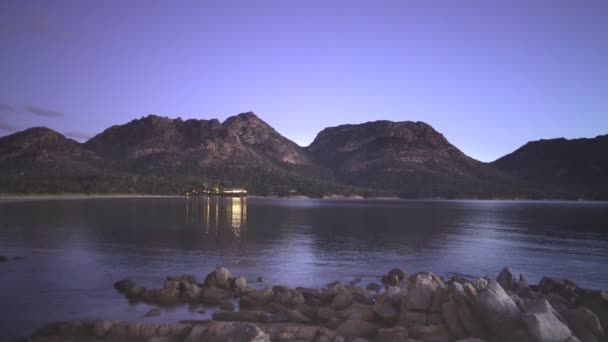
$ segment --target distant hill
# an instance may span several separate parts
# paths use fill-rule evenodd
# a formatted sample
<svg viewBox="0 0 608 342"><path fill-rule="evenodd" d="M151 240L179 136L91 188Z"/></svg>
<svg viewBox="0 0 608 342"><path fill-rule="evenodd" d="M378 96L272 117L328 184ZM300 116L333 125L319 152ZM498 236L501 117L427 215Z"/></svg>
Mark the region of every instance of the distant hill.
<svg viewBox="0 0 608 342"><path fill-rule="evenodd" d="M519 181L492 168L485 164L467 156L454 146L441 134L426 123L406 121L402 122L376 121L355 125L344 125L323 129L307 149L320 164L334 170L336 179L347 184L383 189L405 197L491 198L496 197L544 197L544 193L529 184Z"/></svg>
<svg viewBox="0 0 608 342"><path fill-rule="evenodd" d="M328 195L400 196L411 198L569 198L591 193L597 198L608 193L605 180L606 170L606 136L560 145L531 143L491 164L483 163L469 157L455 147L441 134L425 123L380 121L327 128L320 132L312 144L305 148L284 137L253 113L249 112L230 117L223 122L216 120L174 119L151 115L109 128L84 143L76 142L48 128L32 128L0 138L0 193L140 193L177 194L195 186L246 187L252 195L306 195L318 197Z"/></svg>
<svg viewBox="0 0 608 342"><path fill-rule="evenodd" d="M497 169L514 176L528 181L550 185L579 197L592 198L608 198L608 134L592 138L585 138L568 140L563 138L529 142L515 151L494 161L490 164Z"/></svg>

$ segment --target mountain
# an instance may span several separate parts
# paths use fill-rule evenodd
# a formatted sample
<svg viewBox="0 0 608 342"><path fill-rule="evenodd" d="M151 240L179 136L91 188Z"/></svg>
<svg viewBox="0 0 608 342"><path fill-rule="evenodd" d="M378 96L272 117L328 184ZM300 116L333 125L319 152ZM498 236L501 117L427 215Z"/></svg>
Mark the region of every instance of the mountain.
<svg viewBox="0 0 608 342"><path fill-rule="evenodd" d="M529 142L515 151L494 161L490 164L497 169L514 176L533 182L551 185L564 191L574 193L579 197L596 198L608 198L608 135L594 137L568 140L563 138Z"/></svg>
<svg viewBox="0 0 608 342"><path fill-rule="evenodd" d="M333 170L337 180L352 185L383 189L407 197L472 197L476 198L525 196L529 197L542 196L541 192L533 186L517 180L467 156L450 143L445 137L426 123L407 121L402 122L376 121L354 125L344 125L323 129L307 149L319 163Z"/></svg>

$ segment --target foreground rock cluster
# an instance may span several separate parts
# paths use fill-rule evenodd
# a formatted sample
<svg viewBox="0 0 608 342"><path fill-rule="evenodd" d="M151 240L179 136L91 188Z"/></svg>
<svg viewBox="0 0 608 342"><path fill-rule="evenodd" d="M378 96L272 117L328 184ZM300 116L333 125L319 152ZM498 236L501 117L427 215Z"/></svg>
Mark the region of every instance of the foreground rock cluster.
<svg viewBox="0 0 608 342"><path fill-rule="evenodd" d="M608 293L601 291L586 290L567 280L545 277L536 285L528 284L523 276L516 277L508 266L495 279L454 277L447 281L429 272L410 274L395 268L382 277L382 284L370 283L365 288L351 284L334 282L321 289L313 288L275 286L271 288L250 289L244 277L233 277L227 269L219 267L199 283L190 275L167 279L161 289L146 289L129 280L118 281L114 287L131 300L166 305L181 303L201 304L221 307L212 316L212 321L187 321L174 324L143 324L139 322L92 321L73 321L50 324L34 333L32 341L264 341L362 341L497 342L595 342L608 341L604 330L608 327ZM233 303L238 301L238 311Z"/></svg>

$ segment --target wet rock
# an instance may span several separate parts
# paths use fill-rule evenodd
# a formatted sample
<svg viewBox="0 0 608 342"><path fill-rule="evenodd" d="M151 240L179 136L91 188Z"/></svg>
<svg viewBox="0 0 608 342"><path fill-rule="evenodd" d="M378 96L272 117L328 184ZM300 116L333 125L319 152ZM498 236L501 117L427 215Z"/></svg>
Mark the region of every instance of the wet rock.
<svg viewBox="0 0 608 342"><path fill-rule="evenodd" d="M337 334L343 336L350 336L367 338L372 337L377 334L378 328L372 324L366 321L362 320L346 320L339 325L336 330Z"/></svg>
<svg viewBox="0 0 608 342"><path fill-rule="evenodd" d="M146 317L155 317L160 315L161 314L161 310L159 308L155 308L150 310L143 316Z"/></svg>
<svg viewBox="0 0 608 342"><path fill-rule="evenodd" d="M468 304L471 302L464 289L463 285L457 282L452 282L448 287L448 291L451 297L456 303L461 304Z"/></svg>
<svg viewBox="0 0 608 342"><path fill-rule="evenodd" d="M373 298L371 294L369 292L362 288L355 286L350 286L350 285L345 287L348 292L352 295L354 301L356 301L363 304L372 305L373 303Z"/></svg>
<svg viewBox="0 0 608 342"><path fill-rule="evenodd" d="M582 342L595 342L600 341L605 336L605 332L597 316L590 310L584 307L578 307L578 308L564 311L563 315L569 327L577 338L578 337Z"/></svg>
<svg viewBox="0 0 608 342"><path fill-rule="evenodd" d="M258 290L248 291L247 295L240 298L240 302L239 303L240 307L246 308L250 308L262 306L266 304L271 301L274 295L272 289L268 288Z"/></svg>
<svg viewBox="0 0 608 342"><path fill-rule="evenodd" d="M511 291L511 292L515 290L516 280L515 276L510 266L507 266L500 272L496 279L496 280L501 286L505 291Z"/></svg>
<svg viewBox="0 0 608 342"><path fill-rule="evenodd" d="M203 341L203 337L204 337L208 330L208 327L204 325L194 325L188 335L185 337L184 342L198 342Z"/></svg>
<svg viewBox="0 0 608 342"><path fill-rule="evenodd" d="M382 286L380 284L372 282L367 284L366 289L370 291L379 292L382 288Z"/></svg>
<svg viewBox="0 0 608 342"><path fill-rule="evenodd" d="M401 287L395 286L388 286L385 291L383 295L384 298L386 298L392 303L398 307L402 304L402 300L404 295L404 292L408 290L407 289L403 290Z"/></svg>
<svg viewBox="0 0 608 342"><path fill-rule="evenodd" d="M232 275L228 269L222 266L219 266L212 272L207 275L205 279L205 285L211 287L217 287L226 289L230 286L229 281L232 277Z"/></svg>
<svg viewBox="0 0 608 342"><path fill-rule="evenodd" d="M272 300L288 308L292 308L298 305L301 305L305 303L304 297L299 291L285 287L281 286L276 286L272 288L274 295Z"/></svg>
<svg viewBox="0 0 608 342"><path fill-rule="evenodd" d="M544 294L556 294L566 299L571 302L574 302L579 292L579 287L574 283L566 279L562 279L551 277L543 277L539 283L538 286L539 291Z"/></svg>
<svg viewBox="0 0 608 342"><path fill-rule="evenodd" d="M263 282L264 281L263 277L259 276L258 276L256 280L258 281L256 282Z"/></svg>
<svg viewBox="0 0 608 342"><path fill-rule="evenodd" d="M487 279L483 278L477 278L472 282L472 286L474 287L476 291L481 291L485 289L488 285L489 283Z"/></svg>
<svg viewBox="0 0 608 342"><path fill-rule="evenodd" d="M489 330L490 335L495 336L501 336L504 342L520 342L529 341L524 329L520 311L516 304L496 281L490 281L487 287L476 296L474 308L478 316L482 319Z"/></svg>
<svg viewBox="0 0 608 342"><path fill-rule="evenodd" d="M524 277L523 275L520 275L519 281L517 283L515 287L515 293L521 298L532 298L532 291L528 283Z"/></svg>
<svg viewBox="0 0 608 342"><path fill-rule="evenodd" d="M570 330L558 317L558 315L548 302L546 299L539 299L530 304L527 311L523 315L523 321L527 331L534 341L541 342L560 342L565 341L572 336L572 332Z"/></svg>
<svg viewBox="0 0 608 342"><path fill-rule="evenodd" d="M317 289L299 287L295 289L302 294L304 298L307 305L314 306L320 306L321 304L321 292Z"/></svg>
<svg viewBox="0 0 608 342"><path fill-rule="evenodd" d="M121 279L123 280L116 281L113 285L115 289L121 293L126 293L126 291L135 286L135 282L130 279Z"/></svg>
<svg viewBox="0 0 608 342"><path fill-rule="evenodd" d="M195 301L199 299L201 295L201 290L199 286L195 283L192 282L180 281L180 292L183 300L188 301Z"/></svg>
<svg viewBox="0 0 608 342"><path fill-rule="evenodd" d="M291 325L286 325L274 327L267 329L267 333L269 334L271 341L312 341L322 336L333 337L326 329L314 326L310 326L290 324Z"/></svg>
<svg viewBox="0 0 608 342"><path fill-rule="evenodd" d="M577 304L585 307L592 311L598 318L601 324L605 331L605 334L608 334L608 314L608 292L604 291L589 291L577 299Z"/></svg>

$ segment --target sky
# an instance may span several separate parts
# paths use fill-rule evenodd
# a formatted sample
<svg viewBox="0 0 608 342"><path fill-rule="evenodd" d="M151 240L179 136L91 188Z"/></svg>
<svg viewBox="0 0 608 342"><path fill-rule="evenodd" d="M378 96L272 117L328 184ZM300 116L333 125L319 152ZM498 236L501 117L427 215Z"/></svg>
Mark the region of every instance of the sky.
<svg viewBox="0 0 608 342"><path fill-rule="evenodd" d="M252 110L284 136L306 147L324 127L379 120L423 121L431 125L467 155L488 162L513 151L528 141L560 137L592 137L608 133L608 1L516 0L431 0L367 1L317 0L128 1L0 0L0 136L34 126L47 126L82 142L107 128L150 114L185 118L224 118Z"/></svg>

